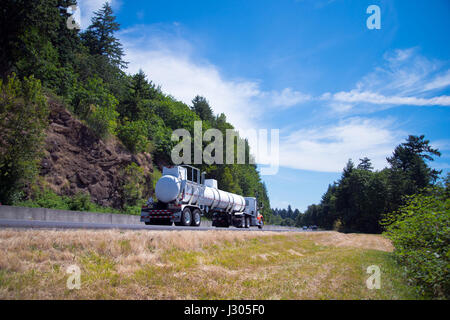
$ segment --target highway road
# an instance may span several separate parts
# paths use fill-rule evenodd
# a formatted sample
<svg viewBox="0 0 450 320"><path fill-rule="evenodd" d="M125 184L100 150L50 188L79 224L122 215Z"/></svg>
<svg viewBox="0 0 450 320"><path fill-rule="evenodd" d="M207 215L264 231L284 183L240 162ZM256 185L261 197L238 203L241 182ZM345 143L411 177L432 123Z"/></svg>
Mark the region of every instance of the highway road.
<svg viewBox="0 0 450 320"><path fill-rule="evenodd" d="M193 227L171 226L160 226L154 225L148 226L143 223L141 224L115 224L91 223L69 222L42 221L34 220L18 220L0 219L0 228L13 228L36 229L109 229L132 230L146 230L161 231L165 230L172 231L188 230L193 231L226 230L244 232L249 230L254 231L265 232L269 231L274 232L305 232L300 229L287 230L289 229L277 229L275 225L268 228L264 228L261 230L255 227L248 229L242 229L233 227L227 228L205 227L207 226Z"/></svg>

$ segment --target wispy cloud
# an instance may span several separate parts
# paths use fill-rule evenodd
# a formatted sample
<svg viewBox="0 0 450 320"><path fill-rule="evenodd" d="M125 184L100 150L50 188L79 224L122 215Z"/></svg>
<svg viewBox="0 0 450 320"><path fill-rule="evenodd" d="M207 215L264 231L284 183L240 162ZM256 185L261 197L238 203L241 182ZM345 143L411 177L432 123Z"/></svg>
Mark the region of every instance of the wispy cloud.
<svg viewBox="0 0 450 320"><path fill-rule="evenodd" d="M450 106L450 96L441 96L429 98L422 98L411 96L407 97L403 96L385 96L381 94L373 92L367 91L363 91L353 90L348 92L338 92L332 96L332 100L335 101L347 103L365 103L385 105L400 105L423 106Z"/></svg>
<svg viewBox="0 0 450 320"><path fill-rule="evenodd" d="M356 85L356 87L348 91L343 91L335 93L326 93L320 97L324 100L329 100L332 108L342 111L348 111L358 106L370 104L383 106L384 108L401 105L420 106L450 106L450 96L446 95L434 95L435 91L445 89L450 86L450 70L446 69L442 70L444 63L427 59L419 54L416 48L398 50L388 53L384 56L385 64L362 78ZM338 108L342 106L342 110Z"/></svg>
<svg viewBox="0 0 450 320"><path fill-rule="evenodd" d="M312 100L312 96L298 91L296 91L291 88L286 88L281 91L282 92L274 91L265 94L271 100L268 101L271 106L275 107L286 108L290 107L307 102Z"/></svg>
<svg viewBox="0 0 450 320"><path fill-rule="evenodd" d="M258 119L264 114L264 110L275 108L286 108L310 100L310 96L286 87L280 91L265 91L261 89L259 81L251 79L231 79L224 77L220 69L215 65L200 57L191 43L179 35L179 24L170 26L147 26L143 25L124 30L119 34L126 52L125 60L130 62L128 72L135 73L141 69L147 74L152 81L161 86L163 91L170 94L177 99L189 105L196 94L206 97L216 114L225 113L231 123L238 128L255 128Z"/></svg>
<svg viewBox="0 0 450 320"><path fill-rule="evenodd" d="M370 158L374 164L375 168L380 169L386 166L386 155L387 157L405 134L399 130L393 130L393 121L389 120L385 120L361 118L352 118L340 121L338 124L318 126L314 128L303 129L292 132L281 140L280 145L280 165L286 167L297 169L328 172L340 172L350 157L357 163L359 159L366 156Z"/></svg>

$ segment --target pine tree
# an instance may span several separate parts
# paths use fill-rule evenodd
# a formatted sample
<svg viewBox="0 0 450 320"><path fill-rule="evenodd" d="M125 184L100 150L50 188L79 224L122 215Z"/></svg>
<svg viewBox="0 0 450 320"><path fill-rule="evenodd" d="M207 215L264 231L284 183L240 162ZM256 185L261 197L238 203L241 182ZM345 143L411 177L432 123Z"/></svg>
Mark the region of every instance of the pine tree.
<svg viewBox="0 0 450 320"><path fill-rule="evenodd" d="M102 8L95 12L87 31L81 36L85 44L89 49L90 53L94 55L101 55L106 57L109 59L110 63L117 67L123 68L127 66L127 63L122 60L124 55L122 46L118 39L113 34L120 29L120 24L116 22L116 18L113 14L113 10L108 2L105 2Z"/></svg>
<svg viewBox="0 0 450 320"><path fill-rule="evenodd" d="M197 95L192 101L193 105L192 110L197 113L198 116L204 121L208 121L213 122L214 118L213 112L207 100L203 97Z"/></svg>
<svg viewBox="0 0 450 320"><path fill-rule="evenodd" d="M369 171L372 171L373 169L372 163L371 162L369 158L365 157L362 159L360 159L360 163L358 164L357 169Z"/></svg>

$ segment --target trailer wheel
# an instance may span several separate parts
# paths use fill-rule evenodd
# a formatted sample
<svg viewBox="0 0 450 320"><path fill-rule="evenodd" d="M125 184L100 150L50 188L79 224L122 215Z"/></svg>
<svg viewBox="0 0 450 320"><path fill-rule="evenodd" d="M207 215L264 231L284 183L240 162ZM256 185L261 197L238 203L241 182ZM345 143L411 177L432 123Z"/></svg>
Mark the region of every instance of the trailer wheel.
<svg viewBox="0 0 450 320"><path fill-rule="evenodd" d="M201 211L198 209L194 209L194 210L192 214L192 226L199 227L201 223Z"/></svg>
<svg viewBox="0 0 450 320"><path fill-rule="evenodd" d="M239 228L246 228L246 218L244 215L241 219L241 226L240 224Z"/></svg>
<svg viewBox="0 0 450 320"><path fill-rule="evenodd" d="M192 214L190 209L189 208L185 208L182 213L181 221L183 226L190 226L192 221Z"/></svg>
<svg viewBox="0 0 450 320"><path fill-rule="evenodd" d="M245 219L245 228L250 228L250 218L246 216Z"/></svg>

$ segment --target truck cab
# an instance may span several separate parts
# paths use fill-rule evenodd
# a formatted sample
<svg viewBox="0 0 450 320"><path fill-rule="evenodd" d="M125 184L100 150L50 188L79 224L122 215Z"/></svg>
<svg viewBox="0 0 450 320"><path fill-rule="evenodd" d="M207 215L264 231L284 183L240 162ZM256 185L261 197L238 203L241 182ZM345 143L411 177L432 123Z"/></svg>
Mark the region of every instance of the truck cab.
<svg viewBox="0 0 450 320"><path fill-rule="evenodd" d="M262 216L262 212L261 214L260 209L258 206L257 198L253 197L246 197L245 199L246 205L245 210L245 214L250 217L250 226L256 226L261 229L262 228L264 224Z"/></svg>

